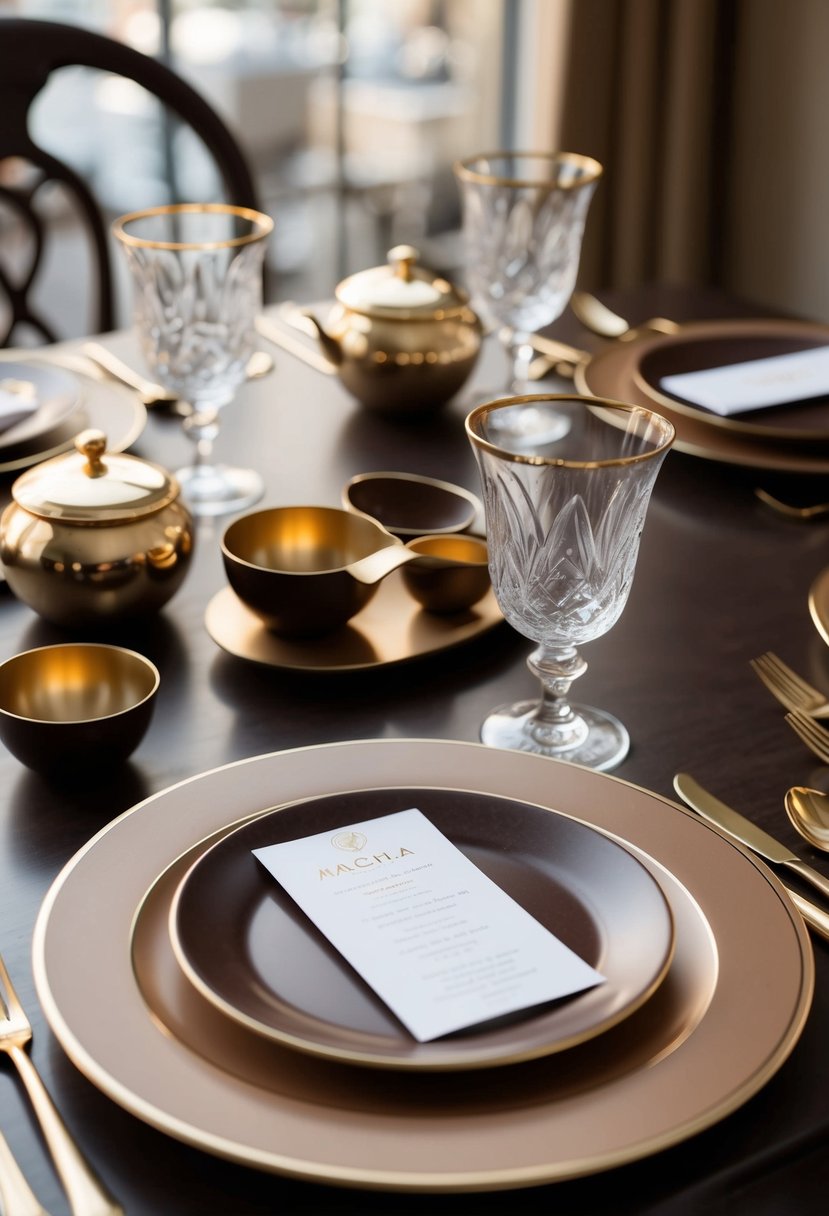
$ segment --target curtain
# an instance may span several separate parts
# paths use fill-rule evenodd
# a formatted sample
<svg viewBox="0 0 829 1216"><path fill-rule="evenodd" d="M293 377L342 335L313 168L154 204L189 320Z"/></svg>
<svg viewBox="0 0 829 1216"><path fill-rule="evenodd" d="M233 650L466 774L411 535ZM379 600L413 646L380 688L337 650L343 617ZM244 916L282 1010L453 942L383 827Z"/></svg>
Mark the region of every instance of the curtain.
<svg viewBox="0 0 829 1216"><path fill-rule="evenodd" d="M580 275L584 287L626 287L651 281L703 283L721 281L728 225L732 90L735 66L736 0L571 0L568 47L559 146L596 157L606 167L588 218Z"/></svg>

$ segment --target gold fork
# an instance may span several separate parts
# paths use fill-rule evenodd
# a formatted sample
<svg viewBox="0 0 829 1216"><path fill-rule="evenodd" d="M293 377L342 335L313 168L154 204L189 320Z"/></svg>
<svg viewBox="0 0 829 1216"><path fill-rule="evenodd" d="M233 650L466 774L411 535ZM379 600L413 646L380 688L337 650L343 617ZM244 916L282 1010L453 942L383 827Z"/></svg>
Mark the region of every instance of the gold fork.
<svg viewBox="0 0 829 1216"><path fill-rule="evenodd" d="M785 720L811 751L825 764L829 764L829 732L824 728L808 714L796 709L786 714Z"/></svg>
<svg viewBox="0 0 829 1216"><path fill-rule="evenodd" d="M48 1216L48 1214L34 1195L17 1163L5 1138L0 1132L0 1206L5 1216Z"/></svg>
<svg viewBox="0 0 829 1216"><path fill-rule="evenodd" d="M123 1216L123 1209L107 1191L79 1150L65 1125L28 1054L23 1048L33 1040L31 1025L20 1003L5 966L0 955L0 1050L9 1055L25 1086L67 1195L73 1216Z"/></svg>
<svg viewBox="0 0 829 1216"><path fill-rule="evenodd" d="M767 652L756 659L751 660L751 667L769 690L790 711L799 711L814 718L829 718L829 700L817 689L812 686L772 652Z"/></svg>

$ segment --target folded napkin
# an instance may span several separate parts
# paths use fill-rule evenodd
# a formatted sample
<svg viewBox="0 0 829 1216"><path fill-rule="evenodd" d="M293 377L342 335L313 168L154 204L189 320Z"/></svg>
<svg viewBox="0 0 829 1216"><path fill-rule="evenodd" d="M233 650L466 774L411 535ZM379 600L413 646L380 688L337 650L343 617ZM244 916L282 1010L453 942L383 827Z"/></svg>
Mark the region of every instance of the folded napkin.
<svg viewBox="0 0 829 1216"><path fill-rule="evenodd" d="M665 376L661 379L661 387L671 394L723 416L788 404L792 404L829 396L829 345L788 354L758 359L727 366Z"/></svg>

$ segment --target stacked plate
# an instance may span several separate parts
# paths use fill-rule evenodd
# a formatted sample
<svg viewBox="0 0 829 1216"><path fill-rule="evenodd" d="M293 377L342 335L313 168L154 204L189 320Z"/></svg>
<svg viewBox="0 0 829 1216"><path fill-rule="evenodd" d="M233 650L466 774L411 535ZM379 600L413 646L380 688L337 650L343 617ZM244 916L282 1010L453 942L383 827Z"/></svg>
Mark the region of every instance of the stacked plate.
<svg viewBox="0 0 829 1216"><path fill-rule="evenodd" d="M671 334L642 330L607 346L577 368L575 379L580 392L627 401L654 409L670 419L677 429L676 448L691 454L727 463L782 472L823 474L829 472L829 396L724 417L667 391L664 382L668 377L829 346L829 326L793 320L743 320L687 323Z"/></svg>
<svg viewBox="0 0 829 1216"><path fill-rule="evenodd" d="M108 450L122 451L136 440L146 422L146 410L133 393L116 384L66 370L34 355L23 360L18 354L0 358L0 474L11 474L71 449L75 436L90 425L103 429L108 437Z"/></svg>
<svg viewBox="0 0 829 1216"><path fill-rule="evenodd" d="M763 866L676 805L617 779L530 755L444 741L382 740L328 745L258 757L206 773L156 795L105 828L66 868L47 896L36 927L34 956L39 997L55 1034L78 1067L112 1099L166 1133L209 1151L254 1166L322 1182L408 1190L497 1189L578 1176L638 1158L687 1137L736 1108L773 1076L797 1041L812 1001L813 963L806 931L782 888ZM267 876L250 850L416 806L491 878L608 978L606 983L570 999L429 1043L416 1043Z"/></svg>

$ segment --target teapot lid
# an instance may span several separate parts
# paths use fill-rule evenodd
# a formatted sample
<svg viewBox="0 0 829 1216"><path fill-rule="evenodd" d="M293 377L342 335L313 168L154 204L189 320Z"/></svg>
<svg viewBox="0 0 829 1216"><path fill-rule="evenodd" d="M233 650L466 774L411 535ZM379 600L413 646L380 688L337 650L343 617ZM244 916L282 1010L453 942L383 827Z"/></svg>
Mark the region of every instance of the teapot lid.
<svg viewBox="0 0 829 1216"><path fill-rule="evenodd" d="M372 316L398 320L429 319L441 319L457 313L467 306L468 296L444 278L418 265L419 251L410 245L399 245L389 251L386 265L359 272L343 280L336 289L335 294L339 302L352 311Z"/></svg>
<svg viewBox="0 0 829 1216"><path fill-rule="evenodd" d="M75 437L75 451L54 458L35 466L19 477L12 486L12 496L21 507L41 517L81 524L100 524L131 521L162 509L180 495L178 482L160 466L129 455L106 452L106 435L98 429L87 429Z"/></svg>

